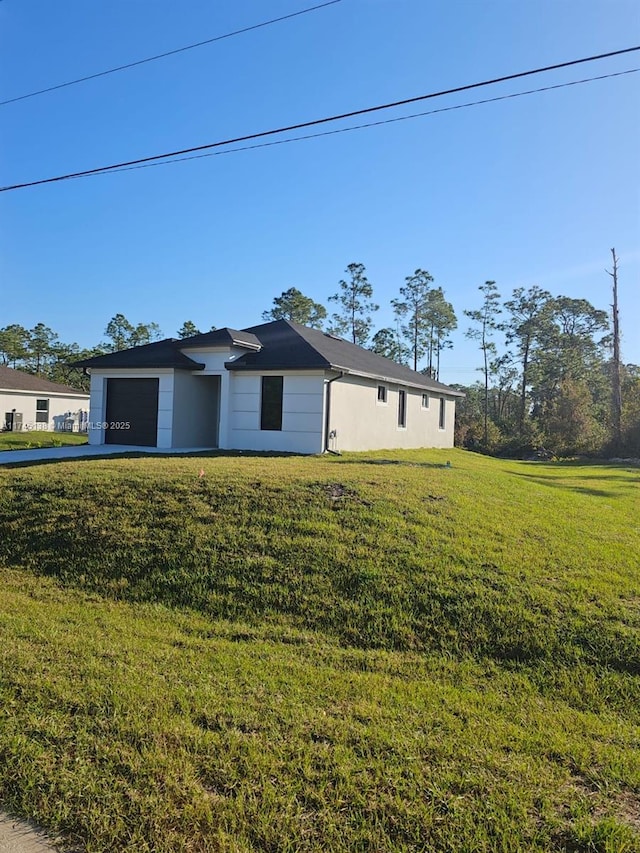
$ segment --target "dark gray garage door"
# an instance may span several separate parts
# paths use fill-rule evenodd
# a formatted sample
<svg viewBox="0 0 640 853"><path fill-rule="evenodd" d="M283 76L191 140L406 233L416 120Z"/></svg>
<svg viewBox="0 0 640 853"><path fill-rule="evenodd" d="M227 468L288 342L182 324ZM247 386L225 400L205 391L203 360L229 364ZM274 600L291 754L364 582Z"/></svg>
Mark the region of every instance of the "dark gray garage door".
<svg viewBox="0 0 640 853"><path fill-rule="evenodd" d="M107 379L107 394L105 443L147 446L157 446L158 396L159 379Z"/></svg>

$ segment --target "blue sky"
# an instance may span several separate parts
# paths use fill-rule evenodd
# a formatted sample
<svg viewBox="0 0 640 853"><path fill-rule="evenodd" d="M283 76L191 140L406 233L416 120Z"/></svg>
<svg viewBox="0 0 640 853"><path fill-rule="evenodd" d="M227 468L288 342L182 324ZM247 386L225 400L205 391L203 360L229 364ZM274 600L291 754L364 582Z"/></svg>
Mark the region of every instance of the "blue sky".
<svg viewBox="0 0 640 853"><path fill-rule="evenodd" d="M297 143L27 189L0 195L0 325L47 323L65 340L88 346L101 341L106 323L118 311L134 322L157 322L169 337L189 318L201 327L254 325L275 296L292 285L325 304L349 262L364 262L378 302L377 328L393 321L389 302L416 267L429 270L455 307L460 322L453 350L443 355L441 379L450 382L473 382L479 357L475 344L465 339L463 309L478 307L480 283L494 278L505 297L517 286L541 285L555 293L587 298L602 309L610 304L609 249L615 245L620 259L620 301L624 360L640 363L640 218L640 73L540 94ZM640 43L640 5L634 0L343 0L331 7L161 61L0 108L0 184L5 185L136 158L334 114ZM187 0L180 4L166 0L1 0L0 5L0 100L313 6L313 0ZM392 117L640 66L640 52L385 113Z"/></svg>

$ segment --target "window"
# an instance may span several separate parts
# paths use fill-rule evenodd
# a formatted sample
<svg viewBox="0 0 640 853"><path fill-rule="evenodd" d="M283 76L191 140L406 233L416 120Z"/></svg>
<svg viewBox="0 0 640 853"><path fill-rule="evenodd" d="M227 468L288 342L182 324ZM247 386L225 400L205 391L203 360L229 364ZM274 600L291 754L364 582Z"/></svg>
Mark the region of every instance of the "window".
<svg viewBox="0 0 640 853"><path fill-rule="evenodd" d="M422 409L428 409L429 407L429 394L423 392L422 397L422 401L421 405Z"/></svg>
<svg viewBox="0 0 640 853"><path fill-rule="evenodd" d="M387 387L384 385L377 385L377 402L387 404Z"/></svg>
<svg viewBox="0 0 640 853"><path fill-rule="evenodd" d="M399 390L398 405L398 427L402 428L406 428L406 391L402 389Z"/></svg>
<svg viewBox="0 0 640 853"><path fill-rule="evenodd" d="M261 406L261 430L269 430L278 431L282 430L283 390L283 376L262 376L262 383Z"/></svg>
<svg viewBox="0 0 640 853"><path fill-rule="evenodd" d="M48 423L49 419L49 399L36 399L36 423Z"/></svg>
<svg viewBox="0 0 640 853"><path fill-rule="evenodd" d="M446 417L445 412L445 408L446 402L444 398L440 398L439 403L439 429L445 429L445 419Z"/></svg>

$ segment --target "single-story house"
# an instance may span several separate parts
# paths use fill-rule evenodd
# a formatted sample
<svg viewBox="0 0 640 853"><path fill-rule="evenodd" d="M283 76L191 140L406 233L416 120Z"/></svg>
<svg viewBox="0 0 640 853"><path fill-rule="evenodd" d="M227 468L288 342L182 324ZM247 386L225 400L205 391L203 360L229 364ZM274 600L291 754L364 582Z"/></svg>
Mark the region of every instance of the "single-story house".
<svg viewBox="0 0 640 853"><path fill-rule="evenodd" d="M156 446L160 448L205 447L240 450L281 451L310 454L332 451L453 446L455 403L461 393L426 376L330 334L282 319L240 330L225 328L179 340L171 338L75 363L91 374L89 444L120 444Z"/></svg>
<svg viewBox="0 0 640 853"><path fill-rule="evenodd" d="M64 430L81 431L87 428L89 405L89 395L85 392L60 384L8 367L0 366L0 415L2 419L0 430Z"/></svg>

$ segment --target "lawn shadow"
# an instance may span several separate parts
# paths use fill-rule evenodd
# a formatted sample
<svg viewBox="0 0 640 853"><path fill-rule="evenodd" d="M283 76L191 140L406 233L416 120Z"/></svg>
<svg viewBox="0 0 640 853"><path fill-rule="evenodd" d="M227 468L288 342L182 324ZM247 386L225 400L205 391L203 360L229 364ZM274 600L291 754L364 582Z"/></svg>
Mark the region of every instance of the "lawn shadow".
<svg viewBox="0 0 640 853"><path fill-rule="evenodd" d="M620 496L615 492L604 489L600 489L588 486L582 486L569 483L556 477L516 472L511 472L513 475L547 487L572 491L591 496L598 497L614 498ZM612 479L621 479L625 480L627 478L609 478ZM603 479L601 478L591 478L594 479Z"/></svg>
<svg viewBox="0 0 640 853"><path fill-rule="evenodd" d="M410 467L428 468L435 469L444 469L453 467L444 463L417 462L407 460L381 459L353 459L335 458L335 464L343 465L345 464L360 465L388 465Z"/></svg>
<svg viewBox="0 0 640 853"><path fill-rule="evenodd" d="M640 471L640 466L631 461L623 462L619 461L617 462L601 459L569 459L557 461L530 459L523 460L515 460L528 467L543 468L551 468L552 470L582 468L623 470L628 471L635 469Z"/></svg>
<svg viewBox="0 0 640 853"><path fill-rule="evenodd" d="M572 471L567 471L567 476L572 476L579 477L580 480L586 480L609 481L613 480L621 482L633 484L640 478L640 470L636 472L622 466L603 466L599 469L608 468L612 468L616 471L627 471L626 475L622 473L610 473L586 474L580 473L575 475ZM544 471L548 468L555 471L562 470L560 466L564 465L564 463L544 463L544 468L537 467L540 473L532 474L519 474L519 476L536 476L542 479L557 479L557 477L545 474ZM540 463L523 463L523 464L540 466ZM635 474L636 479L632 476Z"/></svg>
<svg viewBox="0 0 640 853"><path fill-rule="evenodd" d="M64 463L84 463L96 461L131 459L172 459L225 458L242 458L246 457L255 458L288 458L301 456L294 452L217 450L213 449L209 451L191 451L182 453L170 452L147 452L127 451L120 453L113 453L95 454L84 456L75 456L15 461L17 462L0 463L0 470L4 469L11 470L21 468Z"/></svg>

